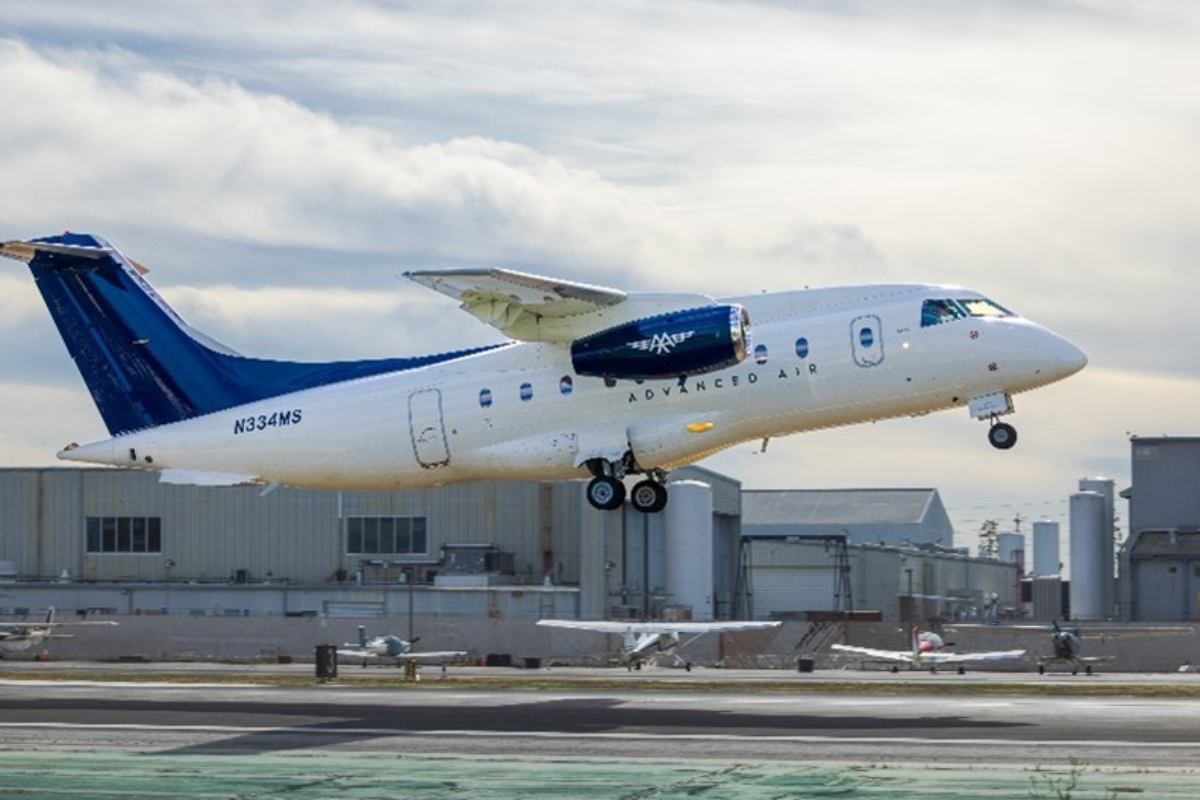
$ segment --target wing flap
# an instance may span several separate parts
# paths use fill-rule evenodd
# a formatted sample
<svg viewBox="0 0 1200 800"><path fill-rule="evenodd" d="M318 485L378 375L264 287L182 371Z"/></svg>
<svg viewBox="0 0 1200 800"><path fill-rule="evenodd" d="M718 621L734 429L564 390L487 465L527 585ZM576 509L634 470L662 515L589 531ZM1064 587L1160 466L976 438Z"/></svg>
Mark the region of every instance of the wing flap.
<svg viewBox="0 0 1200 800"><path fill-rule="evenodd" d="M213 486L237 486L258 484L262 482L259 476L251 474L192 470L169 468L161 471L160 476L160 483L180 485Z"/></svg>

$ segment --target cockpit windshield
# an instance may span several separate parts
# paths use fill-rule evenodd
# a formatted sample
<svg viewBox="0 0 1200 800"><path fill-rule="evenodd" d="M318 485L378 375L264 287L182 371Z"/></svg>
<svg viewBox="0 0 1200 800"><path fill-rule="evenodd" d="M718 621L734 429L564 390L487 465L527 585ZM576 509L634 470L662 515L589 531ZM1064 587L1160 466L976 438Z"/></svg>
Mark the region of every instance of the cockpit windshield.
<svg viewBox="0 0 1200 800"><path fill-rule="evenodd" d="M1010 311L989 299L983 298L973 298L958 301L966 310L969 315L973 317L1003 317L1016 316Z"/></svg>
<svg viewBox="0 0 1200 800"><path fill-rule="evenodd" d="M1004 307L986 298L967 298L961 299L940 298L924 300L921 313L921 327L929 327L968 317L985 318L994 318L1015 316Z"/></svg>

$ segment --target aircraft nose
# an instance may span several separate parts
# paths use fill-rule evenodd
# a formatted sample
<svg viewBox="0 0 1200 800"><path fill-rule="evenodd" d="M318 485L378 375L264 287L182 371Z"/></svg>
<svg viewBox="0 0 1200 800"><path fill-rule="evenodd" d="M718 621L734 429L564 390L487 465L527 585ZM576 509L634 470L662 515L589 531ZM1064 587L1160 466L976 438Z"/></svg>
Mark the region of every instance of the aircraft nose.
<svg viewBox="0 0 1200 800"><path fill-rule="evenodd" d="M1088 364L1088 359L1085 353L1075 345L1059 335L1047 331L1050 340L1046 348L1046 355L1053 366L1052 371L1059 377L1065 378L1082 370Z"/></svg>

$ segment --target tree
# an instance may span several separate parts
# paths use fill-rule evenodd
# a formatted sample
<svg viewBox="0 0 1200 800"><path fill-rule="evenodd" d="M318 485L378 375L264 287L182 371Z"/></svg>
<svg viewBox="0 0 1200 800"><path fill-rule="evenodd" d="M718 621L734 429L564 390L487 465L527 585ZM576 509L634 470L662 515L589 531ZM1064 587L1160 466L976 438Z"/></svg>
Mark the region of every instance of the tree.
<svg viewBox="0 0 1200 800"><path fill-rule="evenodd" d="M984 521L981 525L979 535L978 555L982 558L995 558L998 554L998 547L999 525L998 521L989 519Z"/></svg>

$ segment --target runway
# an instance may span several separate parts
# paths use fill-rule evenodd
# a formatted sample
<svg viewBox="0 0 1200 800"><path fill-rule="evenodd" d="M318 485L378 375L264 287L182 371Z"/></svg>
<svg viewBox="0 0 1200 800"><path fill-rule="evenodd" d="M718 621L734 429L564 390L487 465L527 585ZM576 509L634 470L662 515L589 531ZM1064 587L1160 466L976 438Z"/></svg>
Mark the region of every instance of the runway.
<svg viewBox="0 0 1200 800"><path fill-rule="evenodd" d="M179 683L180 673L147 667L139 680L82 680L78 669L49 672L3 666L0 683L0 786L24 791L23 797L161 797L167 794L201 797L707 797L1052 797L1071 780L1076 798L1138 791L1154 797L1194 797L1193 763L1200 754L1200 697L1141 697L1118 689L1114 695L991 694L981 674L977 690L949 695L938 687L967 686L962 677L912 673L903 694L896 676L867 676L848 689L839 677L724 672L719 689L701 672L658 671L663 682L620 685L621 670L588 671L563 677L565 688L535 688L540 670L502 670L518 682L490 685L473 670L450 670L417 684L372 687L363 682L377 670L346 669L346 679L303 685L257 685L216 681L259 678L254 667L224 665L208 672L211 682ZM1171 675L1144 681L1122 676L1127 685L1179 685L1190 692L1194 675ZM191 671L187 679L204 681L204 672ZM275 667L262 671L277 676L289 672Z"/></svg>

